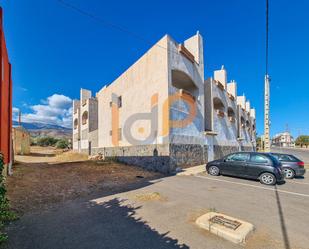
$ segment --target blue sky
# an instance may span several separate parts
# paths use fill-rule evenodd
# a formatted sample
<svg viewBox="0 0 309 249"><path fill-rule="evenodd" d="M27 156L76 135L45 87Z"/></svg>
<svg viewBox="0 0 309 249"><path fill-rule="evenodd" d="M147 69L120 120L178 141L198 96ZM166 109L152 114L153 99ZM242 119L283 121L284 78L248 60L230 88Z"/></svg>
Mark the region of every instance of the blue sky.
<svg viewBox="0 0 309 249"><path fill-rule="evenodd" d="M238 94L245 93L257 111L257 128L260 135L263 131L263 109L265 17L265 1L226 0L222 1L191 1L186 4L179 1L131 1L65 0L109 22L120 26L144 38L148 43L133 36L97 22L65 7L56 0L22 0L18 1L0 0L4 13L5 34L11 62L13 66L13 77L14 89L13 106L22 109L25 119L31 120L37 117L66 125L70 124L70 99L77 98L81 87L97 91L105 84L110 83L140 57L152 45L166 33L170 34L176 41L181 42L199 30L204 38L206 77L211 76L213 71L224 64L228 72L228 78L238 81ZM307 75L309 71L309 20L308 16L309 2L305 0L290 1L286 0L270 0L270 67L269 72L271 76L271 134L286 130L286 123L295 137L300 133L309 133L309 81Z"/></svg>

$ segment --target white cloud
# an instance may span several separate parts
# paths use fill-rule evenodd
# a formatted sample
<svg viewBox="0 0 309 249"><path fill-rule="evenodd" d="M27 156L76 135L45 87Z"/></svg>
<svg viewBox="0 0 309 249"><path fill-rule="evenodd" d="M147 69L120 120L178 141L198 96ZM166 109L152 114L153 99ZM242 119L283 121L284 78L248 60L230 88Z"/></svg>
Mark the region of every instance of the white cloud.
<svg viewBox="0 0 309 249"><path fill-rule="evenodd" d="M19 112L19 108L13 107L12 110L13 113L18 113Z"/></svg>
<svg viewBox="0 0 309 249"><path fill-rule="evenodd" d="M40 102L43 104L39 104L30 106L30 109L32 109L31 113L22 114L22 122L37 122L49 124L54 124L66 127L72 127L72 99L63 95L55 94Z"/></svg>

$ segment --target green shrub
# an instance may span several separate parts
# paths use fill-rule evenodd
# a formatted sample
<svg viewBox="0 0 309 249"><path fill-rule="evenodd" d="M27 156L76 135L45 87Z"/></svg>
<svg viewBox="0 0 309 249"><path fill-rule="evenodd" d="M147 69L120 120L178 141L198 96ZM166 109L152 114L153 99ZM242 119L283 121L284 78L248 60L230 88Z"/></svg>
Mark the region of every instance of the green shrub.
<svg viewBox="0 0 309 249"><path fill-rule="evenodd" d="M65 149L69 147L69 142L65 139L59 139L56 144L56 148L63 149Z"/></svg>
<svg viewBox="0 0 309 249"><path fill-rule="evenodd" d="M49 146L55 146L59 139L52 137L47 136L45 137L39 137L37 140L37 145L40 146L44 146L42 147Z"/></svg>
<svg viewBox="0 0 309 249"><path fill-rule="evenodd" d="M0 243L1 243L7 240L8 237L7 236L3 231L4 225L9 221L11 221L17 219L17 218L16 214L10 211L10 208L8 199L6 197L6 188L5 188L3 172L4 166L3 156L1 152L0 153L0 200Z"/></svg>

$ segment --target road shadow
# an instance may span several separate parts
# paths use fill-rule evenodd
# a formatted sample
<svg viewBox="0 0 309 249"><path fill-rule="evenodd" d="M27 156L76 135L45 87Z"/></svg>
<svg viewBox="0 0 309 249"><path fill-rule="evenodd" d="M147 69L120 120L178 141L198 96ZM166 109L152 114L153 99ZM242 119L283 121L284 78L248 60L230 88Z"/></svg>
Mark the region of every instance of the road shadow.
<svg viewBox="0 0 309 249"><path fill-rule="evenodd" d="M125 200L121 200L116 197L100 204L92 202L84 202L74 205L70 204L65 206L61 209L56 210L34 216L27 216L16 222L16 228L12 227L8 232L10 238L8 243L4 244L1 248L28 249L38 248L42 249L57 248L72 248L76 249L83 248L126 249L185 249L190 248L184 244L179 244L178 240L168 236L169 232L160 233L144 221L142 217L138 217L137 212L141 207L133 207L125 203Z"/></svg>
<svg viewBox="0 0 309 249"><path fill-rule="evenodd" d="M276 184L275 187L275 189L276 201L278 209L278 212L280 223L283 239L284 247L286 249L291 249L290 243L289 239L286 225L283 211L279 194L277 188Z"/></svg>

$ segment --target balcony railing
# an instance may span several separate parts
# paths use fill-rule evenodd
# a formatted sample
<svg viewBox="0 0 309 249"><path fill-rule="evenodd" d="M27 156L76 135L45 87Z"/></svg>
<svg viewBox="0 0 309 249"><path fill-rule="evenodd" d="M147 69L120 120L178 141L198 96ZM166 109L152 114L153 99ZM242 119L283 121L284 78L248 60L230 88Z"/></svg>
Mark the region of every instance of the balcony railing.
<svg viewBox="0 0 309 249"><path fill-rule="evenodd" d="M233 101L235 100L235 98L232 94L228 93L228 97Z"/></svg>
<svg viewBox="0 0 309 249"><path fill-rule="evenodd" d="M219 117L223 118L225 116L224 111L217 109L216 112Z"/></svg>
<svg viewBox="0 0 309 249"><path fill-rule="evenodd" d="M194 95L190 92L186 90L182 89L178 89L180 90L178 91L181 96L185 96L185 95L191 98L195 101L196 99Z"/></svg>
<svg viewBox="0 0 309 249"><path fill-rule="evenodd" d="M193 54L187 49L186 49L184 45L180 44L178 46L178 52L179 52L183 55L189 60L193 63L195 62L195 58Z"/></svg>
<svg viewBox="0 0 309 249"><path fill-rule="evenodd" d="M224 86L220 81L214 80L215 83L218 87L219 88L222 90L226 89L224 87Z"/></svg>
<svg viewBox="0 0 309 249"><path fill-rule="evenodd" d="M235 123L235 118L231 116L230 115L229 120L230 122Z"/></svg>

